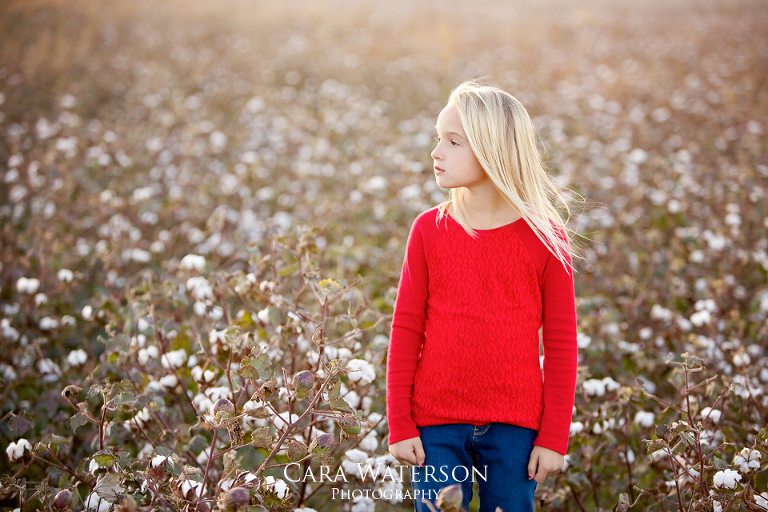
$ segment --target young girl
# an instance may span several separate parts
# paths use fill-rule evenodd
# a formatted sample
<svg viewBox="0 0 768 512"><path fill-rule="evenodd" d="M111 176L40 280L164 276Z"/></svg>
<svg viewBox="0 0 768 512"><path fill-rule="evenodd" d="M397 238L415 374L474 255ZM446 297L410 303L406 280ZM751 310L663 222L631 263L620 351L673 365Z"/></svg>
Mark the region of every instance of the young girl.
<svg viewBox="0 0 768 512"><path fill-rule="evenodd" d="M533 510L533 496L537 484L562 467L567 447L575 391L577 355L575 306L570 247L565 225L552 203L553 198L568 207L545 172L536 145L536 132L528 113L517 99L497 88L467 81L454 90L436 122L437 145L431 154L438 186L450 189L450 200L420 214L411 226L393 317L387 367L387 410L390 453L402 463L412 465L411 476L416 512L429 510L421 498L434 502L441 488L460 482L467 511L471 500L473 480L479 484L480 512ZM544 359L541 363L539 329L543 327Z"/></svg>

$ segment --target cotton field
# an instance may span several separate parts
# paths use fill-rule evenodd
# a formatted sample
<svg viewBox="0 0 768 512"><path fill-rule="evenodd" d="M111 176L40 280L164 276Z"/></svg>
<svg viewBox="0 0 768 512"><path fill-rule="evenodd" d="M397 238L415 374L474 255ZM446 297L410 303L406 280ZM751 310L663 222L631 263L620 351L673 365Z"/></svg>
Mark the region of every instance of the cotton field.
<svg viewBox="0 0 768 512"><path fill-rule="evenodd" d="M447 198L432 175L433 125L453 86L468 78L487 78L525 103L543 139L541 150L572 208L579 335L579 377L566 465L536 489L538 510L768 510L768 6L756 0L623 2L612 0L522 2L293 0L281 3L258 0L135 2L11 0L0 7L0 374L2 444L0 506L4 510L225 510L380 511L413 510L408 474L386 450L385 369L391 315L408 232L415 215Z"/></svg>

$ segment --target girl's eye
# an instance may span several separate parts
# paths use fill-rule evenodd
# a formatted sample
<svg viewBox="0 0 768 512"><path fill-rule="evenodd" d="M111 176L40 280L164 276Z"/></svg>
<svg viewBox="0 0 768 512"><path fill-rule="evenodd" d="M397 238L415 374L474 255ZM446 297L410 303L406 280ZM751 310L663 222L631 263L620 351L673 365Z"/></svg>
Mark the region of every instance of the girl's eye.
<svg viewBox="0 0 768 512"><path fill-rule="evenodd" d="M454 141L456 140L451 140L451 144L455 146L458 146L459 145L458 142Z"/></svg>

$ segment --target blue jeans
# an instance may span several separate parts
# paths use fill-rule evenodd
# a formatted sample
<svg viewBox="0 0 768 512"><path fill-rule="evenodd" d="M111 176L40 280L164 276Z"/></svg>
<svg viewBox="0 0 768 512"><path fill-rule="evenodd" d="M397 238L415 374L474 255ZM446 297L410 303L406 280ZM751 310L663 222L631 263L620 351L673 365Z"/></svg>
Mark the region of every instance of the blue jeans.
<svg viewBox="0 0 768 512"><path fill-rule="evenodd" d="M418 427L425 455L424 467L412 467L410 472L416 512L429 512L428 506L420 500L427 496L433 504L440 489L456 483L461 483L463 494L463 506L468 512L473 493L473 480L478 482L480 503L479 512L494 512L497 506L505 512L533 512L533 495L537 485L535 480L529 480L527 468L534 441L537 434L535 430L504 423L490 423L478 426L460 423Z"/></svg>

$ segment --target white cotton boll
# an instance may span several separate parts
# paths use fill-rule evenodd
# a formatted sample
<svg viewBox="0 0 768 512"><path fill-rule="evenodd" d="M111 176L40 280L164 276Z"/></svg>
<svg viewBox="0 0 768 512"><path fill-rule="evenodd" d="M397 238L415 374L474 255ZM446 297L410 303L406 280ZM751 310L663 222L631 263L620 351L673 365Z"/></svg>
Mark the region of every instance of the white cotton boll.
<svg viewBox="0 0 768 512"><path fill-rule="evenodd" d="M23 294L32 295L36 293L40 286L40 281L35 278L30 278L22 277L17 280L16 287L17 291Z"/></svg>
<svg viewBox="0 0 768 512"><path fill-rule="evenodd" d="M656 462L664 458L668 458L669 454L665 449L660 449L655 451L650 454L650 457L653 462Z"/></svg>
<svg viewBox="0 0 768 512"><path fill-rule="evenodd" d="M226 146L228 138L225 134L219 131L215 131L210 134L209 139L211 146L212 151L216 153L221 152Z"/></svg>
<svg viewBox="0 0 768 512"><path fill-rule="evenodd" d="M37 365L38 371L44 375L44 380L47 382L52 382L56 381L61 373L59 366L49 358L45 358L38 361Z"/></svg>
<svg viewBox="0 0 768 512"><path fill-rule="evenodd" d="M59 324L57 320L50 317L43 317L39 322L39 328L42 330L51 330L57 328Z"/></svg>
<svg viewBox="0 0 768 512"><path fill-rule="evenodd" d="M655 417L654 413L650 412L642 411L638 411L634 418L634 423L642 427L647 428L652 427L655 422Z"/></svg>
<svg viewBox="0 0 768 512"><path fill-rule="evenodd" d="M583 333L578 332L580 333L577 333L577 348L580 349L585 349L589 347L592 341L591 337Z"/></svg>
<svg viewBox="0 0 768 512"><path fill-rule="evenodd" d="M166 375L162 377L159 381L160 385L166 388L172 389L176 387L178 383L178 378L174 375Z"/></svg>
<svg viewBox="0 0 768 512"><path fill-rule="evenodd" d="M196 457L196 461L200 466L204 466L207 462L210 457L210 447L207 447L202 450Z"/></svg>
<svg viewBox="0 0 768 512"><path fill-rule="evenodd" d="M761 458L760 452L756 450L752 450L748 448L744 448L734 458L734 465L739 466L740 471L745 474L752 472L760 468L761 464L760 462Z"/></svg>
<svg viewBox="0 0 768 512"><path fill-rule="evenodd" d="M111 507L111 503L104 499L99 496L96 492L91 492L93 493L89 494L85 501L85 505L87 510L92 510L96 512L109 512Z"/></svg>
<svg viewBox="0 0 768 512"><path fill-rule="evenodd" d="M700 414L703 419L708 417L713 423L718 423L720 419L721 415L721 411L716 409L712 409L711 407L706 407L702 409Z"/></svg>
<svg viewBox="0 0 768 512"><path fill-rule="evenodd" d="M257 317L263 324L268 325L269 325L269 308L265 308L257 312Z"/></svg>
<svg viewBox="0 0 768 512"><path fill-rule="evenodd" d="M764 493L754 495L755 504L762 509L768 511L768 492L762 492Z"/></svg>
<svg viewBox="0 0 768 512"><path fill-rule="evenodd" d="M365 450L369 452L373 452L377 449L378 445L378 441L376 437L375 433L371 433L362 439L359 445L361 449Z"/></svg>
<svg viewBox="0 0 768 512"><path fill-rule="evenodd" d="M689 331L692 329L693 325L688 319L681 317L677 319L677 321L678 325L681 330L685 331Z"/></svg>
<svg viewBox="0 0 768 512"><path fill-rule="evenodd" d="M361 450L357 449L349 449L345 454L347 459L355 463L364 463L368 457L368 454Z"/></svg>
<svg viewBox="0 0 768 512"><path fill-rule="evenodd" d="M89 321L93 319L93 310L92 306L88 305L87 305L82 308L81 314L84 320Z"/></svg>
<svg viewBox="0 0 768 512"><path fill-rule="evenodd" d="M161 362L164 368L178 368L182 367L186 363L188 356L184 349L179 349L162 355Z"/></svg>
<svg viewBox="0 0 768 512"><path fill-rule="evenodd" d="M368 423L372 426L377 424L381 420L383 416L379 413L375 412L370 414L369 414L367 418Z"/></svg>
<svg viewBox="0 0 768 512"><path fill-rule="evenodd" d="M569 436L573 436L577 434L582 432L584 429L584 425L582 422L576 421L578 422L572 422L570 426Z"/></svg>
<svg viewBox="0 0 768 512"><path fill-rule="evenodd" d="M741 352L733 353L733 362L734 366L738 367L745 366L750 364L751 360L750 356L746 353Z"/></svg>
<svg viewBox="0 0 768 512"><path fill-rule="evenodd" d="M13 381L17 379L17 375L13 367L4 363L0 363L0 377L4 380L8 382Z"/></svg>
<svg viewBox="0 0 768 512"><path fill-rule="evenodd" d="M352 503L351 512L375 512L375 503L374 499L366 497L358 496L360 497L354 497Z"/></svg>
<svg viewBox="0 0 768 512"><path fill-rule="evenodd" d="M61 319L61 325L64 326L75 326L77 322L76 318L70 315L64 315Z"/></svg>
<svg viewBox="0 0 768 512"><path fill-rule="evenodd" d="M180 263L181 268L187 270L195 270L201 272L204 270L206 264L206 260L204 256L193 254L188 254L183 257Z"/></svg>
<svg viewBox="0 0 768 512"><path fill-rule="evenodd" d="M264 483L267 488L276 494L278 499L282 499L285 498L288 492L288 487L286 483L281 479L276 479L271 475L265 477Z"/></svg>
<svg viewBox="0 0 768 512"><path fill-rule="evenodd" d="M605 386L606 391L609 392L613 392L618 390L622 387L621 386L620 384L610 377L606 377L602 379L602 381Z"/></svg>
<svg viewBox="0 0 768 512"><path fill-rule="evenodd" d="M150 468L155 468L160 466L165 463L168 459L168 457L166 456L160 455L156 455L151 459L149 464Z"/></svg>
<svg viewBox="0 0 768 512"><path fill-rule="evenodd" d="M695 303L694 307L695 311L707 310L711 313L716 313L717 309L716 305L713 299L705 299L703 300L699 300Z"/></svg>
<svg viewBox="0 0 768 512"><path fill-rule="evenodd" d="M24 457L32 452L32 447L28 440L21 438L15 442L11 442L6 449L6 453L9 459L12 463L23 459Z"/></svg>
<svg viewBox="0 0 768 512"><path fill-rule="evenodd" d="M208 317L215 321L221 319L223 316L223 308L219 306L213 306L208 314Z"/></svg>
<svg viewBox="0 0 768 512"><path fill-rule="evenodd" d="M72 351L68 354L67 358L67 362L73 367L79 366L83 364L87 361L87 355L85 351L81 349L76 350Z"/></svg>
<svg viewBox="0 0 768 512"><path fill-rule="evenodd" d="M222 386L216 387L211 387L205 390L205 395L214 403L220 399L224 398L231 401L232 400L232 396L230 388Z"/></svg>
<svg viewBox="0 0 768 512"><path fill-rule="evenodd" d="M209 282L203 277L198 276L187 279L186 288L193 296L193 297L199 301L203 301L213 298L213 291Z"/></svg>
<svg viewBox="0 0 768 512"><path fill-rule="evenodd" d="M740 482L742 478L739 472L727 469L723 471L718 471L714 476L713 481L715 486L719 488L722 487L729 489L735 489L738 482Z"/></svg>
<svg viewBox="0 0 768 512"><path fill-rule="evenodd" d="M37 293L34 298L35 305L38 307L47 303L49 301L48 300L47 296L43 293Z"/></svg>
<svg viewBox="0 0 768 512"><path fill-rule="evenodd" d="M697 327L704 326L702 325L710 324L711 320L711 314L709 310L704 309L697 312L690 316L690 323Z"/></svg>
<svg viewBox="0 0 768 512"><path fill-rule="evenodd" d="M218 342L223 344L226 343L226 329L219 330L213 329L209 332L209 342L213 344Z"/></svg>
<svg viewBox="0 0 768 512"><path fill-rule="evenodd" d="M191 480L184 480L182 483L180 488L183 496L188 500L201 497L204 491L204 487L202 482Z"/></svg>
<svg viewBox="0 0 768 512"><path fill-rule="evenodd" d="M605 395L606 389L605 383L600 379L589 379L583 383L583 388L588 396L596 396L600 397Z"/></svg>
<svg viewBox="0 0 768 512"><path fill-rule="evenodd" d="M288 415L286 411L280 414L273 417L274 424L277 429L280 430L284 429L288 425L287 421ZM291 414L290 419L290 423L296 423L300 417L297 414Z"/></svg>
<svg viewBox="0 0 768 512"><path fill-rule="evenodd" d="M193 306L193 309L194 313L198 316L205 316L205 315L207 311L207 307L206 303L197 300Z"/></svg>
<svg viewBox="0 0 768 512"><path fill-rule="evenodd" d="M369 384L375 380L376 375L374 367L367 361L360 359L353 359L347 363L348 377L352 382L360 382L364 384Z"/></svg>
<svg viewBox="0 0 768 512"><path fill-rule="evenodd" d="M145 364L151 359L156 359L159 355L159 350L156 346L152 345L146 348L143 348L139 351L138 358L141 363Z"/></svg>
<svg viewBox="0 0 768 512"><path fill-rule="evenodd" d="M15 328L10 325L10 319L5 318L0 321L0 331L2 334L3 338L9 339L12 341L17 341L20 336L19 332Z"/></svg>

